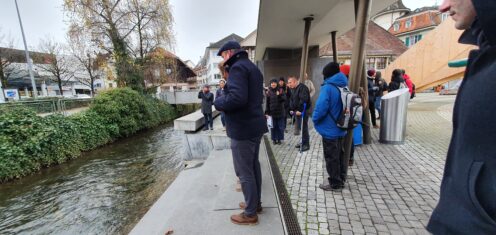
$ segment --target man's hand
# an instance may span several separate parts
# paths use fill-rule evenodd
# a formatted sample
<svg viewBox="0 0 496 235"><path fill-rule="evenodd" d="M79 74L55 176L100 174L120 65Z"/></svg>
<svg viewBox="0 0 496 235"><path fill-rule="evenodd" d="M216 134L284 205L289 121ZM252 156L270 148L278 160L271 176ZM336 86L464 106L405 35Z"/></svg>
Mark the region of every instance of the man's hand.
<svg viewBox="0 0 496 235"><path fill-rule="evenodd" d="M301 116L303 114L301 112L297 111L296 114L296 116Z"/></svg>
<svg viewBox="0 0 496 235"><path fill-rule="evenodd" d="M277 90L276 95L279 96L280 94L279 90L278 92Z"/></svg>

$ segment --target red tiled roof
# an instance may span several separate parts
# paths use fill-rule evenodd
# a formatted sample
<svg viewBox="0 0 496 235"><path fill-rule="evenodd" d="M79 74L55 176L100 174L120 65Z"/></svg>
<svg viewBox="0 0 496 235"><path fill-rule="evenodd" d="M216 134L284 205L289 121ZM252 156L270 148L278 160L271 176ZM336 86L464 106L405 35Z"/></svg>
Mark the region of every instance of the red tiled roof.
<svg viewBox="0 0 496 235"><path fill-rule="evenodd" d="M372 21L369 22L366 43L366 51L367 55L391 55L398 56L408 49L401 40L396 37L385 30ZM355 29L353 29L338 37L336 43L337 45L338 55L351 55L352 50L354 41L355 33ZM323 46L320 50L320 56L332 56L332 48L330 43Z"/></svg>
<svg viewBox="0 0 496 235"><path fill-rule="evenodd" d="M437 10L432 10L430 9L425 11L411 15L406 15L396 20L393 24L388 30L392 35L397 35L417 30L430 27L439 25L441 23L440 14ZM411 26L408 28L406 28L406 22L411 20ZM399 23L399 29L396 31L394 31L394 25Z"/></svg>

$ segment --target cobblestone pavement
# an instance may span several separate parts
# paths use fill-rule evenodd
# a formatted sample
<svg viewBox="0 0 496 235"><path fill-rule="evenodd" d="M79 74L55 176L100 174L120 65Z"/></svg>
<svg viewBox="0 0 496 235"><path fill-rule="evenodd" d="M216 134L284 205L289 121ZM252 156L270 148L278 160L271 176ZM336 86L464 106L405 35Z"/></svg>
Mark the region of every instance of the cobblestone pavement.
<svg viewBox="0 0 496 235"><path fill-rule="evenodd" d="M378 143L379 130L373 130L373 144L357 147L355 151L355 165L350 168L345 189L341 192L325 192L317 187L327 179L324 162L321 137L312 128L311 133L311 149L301 155L294 146L300 141L298 137L286 134L287 141L281 145L271 146L275 154L301 228L304 234L429 234L424 228L439 197L439 187L452 128L450 123L455 96L440 96L436 94L420 94L409 105L406 142L402 145L385 145Z"/></svg>

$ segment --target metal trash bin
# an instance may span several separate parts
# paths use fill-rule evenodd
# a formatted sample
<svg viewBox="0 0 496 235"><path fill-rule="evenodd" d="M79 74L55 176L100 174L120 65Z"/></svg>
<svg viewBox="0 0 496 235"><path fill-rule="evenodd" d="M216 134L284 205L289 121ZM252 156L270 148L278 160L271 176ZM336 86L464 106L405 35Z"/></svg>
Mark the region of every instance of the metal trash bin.
<svg viewBox="0 0 496 235"><path fill-rule="evenodd" d="M404 88L389 93L381 98L381 124L380 131L379 142L385 144L403 144L405 139L406 133L407 111L410 98L409 88Z"/></svg>

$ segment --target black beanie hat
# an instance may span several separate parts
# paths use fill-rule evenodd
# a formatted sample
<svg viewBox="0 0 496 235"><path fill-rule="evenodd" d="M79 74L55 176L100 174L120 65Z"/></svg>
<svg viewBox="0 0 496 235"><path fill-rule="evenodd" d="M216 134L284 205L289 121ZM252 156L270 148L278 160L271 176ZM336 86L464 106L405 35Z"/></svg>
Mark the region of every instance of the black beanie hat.
<svg viewBox="0 0 496 235"><path fill-rule="evenodd" d="M339 64L335 62L329 62L324 68L322 73L324 77L324 79L328 78L340 72Z"/></svg>

